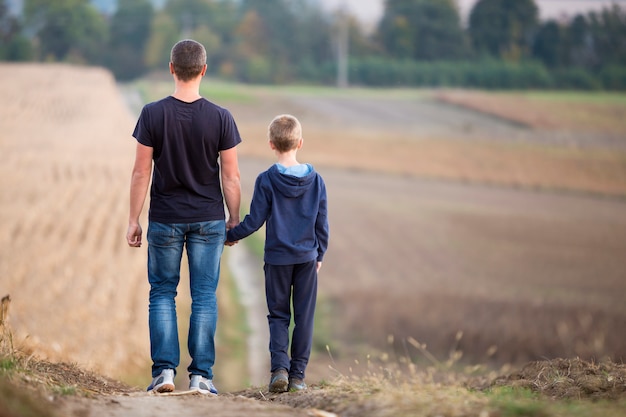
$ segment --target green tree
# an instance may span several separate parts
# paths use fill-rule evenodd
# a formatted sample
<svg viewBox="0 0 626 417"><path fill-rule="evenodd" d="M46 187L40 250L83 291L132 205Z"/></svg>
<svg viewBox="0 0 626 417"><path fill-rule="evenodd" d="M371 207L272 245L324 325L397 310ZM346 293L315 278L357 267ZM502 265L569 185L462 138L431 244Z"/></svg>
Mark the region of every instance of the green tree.
<svg viewBox="0 0 626 417"><path fill-rule="evenodd" d="M202 25L206 25L211 26L214 21L212 13L213 2L209 0L168 0L165 6L164 10L174 21L179 31L179 35L181 39L190 37L190 35L195 28Z"/></svg>
<svg viewBox="0 0 626 417"><path fill-rule="evenodd" d="M163 11L172 21L177 32L178 39L203 37L197 41L202 42L207 50L207 57L209 72L217 73L223 62L233 56L232 48L234 43L235 32L239 19L239 4L231 0L168 0Z"/></svg>
<svg viewBox="0 0 626 417"><path fill-rule="evenodd" d="M150 69L160 71L167 71L169 62L171 49L175 43L179 40L179 32L173 19L166 12L160 12L155 15L151 24L150 36L147 42L143 56L146 66Z"/></svg>
<svg viewBox="0 0 626 417"><path fill-rule="evenodd" d="M154 12L151 2L147 0L126 0L119 3L118 9L112 17L110 23L110 31L111 35L108 49L110 54L109 65L118 79L131 79L140 75L145 71L146 67L143 55L150 35L150 27Z"/></svg>
<svg viewBox="0 0 626 417"><path fill-rule="evenodd" d="M290 35L286 34L285 44L289 45L291 38L294 45L290 52L290 59L299 62L306 60L319 63L331 61L335 59L335 55L333 51L333 28L329 16L323 14L321 9L312 5L307 1L300 1L295 12L293 13L296 25L295 32Z"/></svg>
<svg viewBox="0 0 626 417"><path fill-rule="evenodd" d="M476 51L515 62L522 58L530 55L533 35L539 21L538 7L533 0L479 0L470 11L469 22L469 31L473 45Z"/></svg>
<svg viewBox="0 0 626 417"><path fill-rule="evenodd" d="M20 32L20 26L18 21L16 17L11 15L9 11L8 5L6 4L6 0L0 0L0 41L2 44L6 44L14 37Z"/></svg>
<svg viewBox="0 0 626 417"><path fill-rule="evenodd" d="M584 15L578 14L571 22L567 28L568 50L567 60L571 65L588 69L594 67L597 62L597 57L593 49L593 45L592 38L588 22Z"/></svg>
<svg viewBox="0 0 626 417"><path fill-rule="evenodd" d="M270 77L271 71L269 60L270 52L269 48L270 44L268 30L263 20L255 10L248 10L236 29L235 34L237 40L235 54L237 76L244 81L249 82L268 82Z"/></svg>
<svg viewBox="0 0 626 417"><path fill-rule="evenodd" d="M541 26L534 40L533 47L533 56L541 61L547 66L551 68L561 67L567 64L567 41L565 37L565 29L561 28L555 20L549 20Z"/></svg>
<svg viewBox="0 0 626 417"><path fill-rule="evenodd" d="M25 0L24 13L27 29L34 33L39 45L39 53L40 59L49 60L69 60L82 62L101 63L103 59L101 54L106 43L108 33L105 20L87 0Z"/></svg>
<svg viewBox="0 0 626 417"><path fill-rule="evenodd" d="M567 60L570 65L587 69L596 72L608 66L626 66L626 12L616 4L599 12L591 12L586 15L578 15L574 18L566 29L567 39Z"/></svg>
<svg viewBox="0 0 626 417"><path fill-rule="evenodd" d="M333 59L330 22L307 0L242 0L241 5L241 20L236 31L238 60L247 61L253 57L255 73L264 74L269 67L272 81L279 83L289 82L297 78L299 73L313 74L311 70L313 63L319 67Z"/></svg>
<svg viewBox="0 0 626 417"><path fill-rule="evenodd" d="M384 14L377 29L377 36L384 50L390 55L397 58L404 58L428 61L457 59L466 55L467 48L460 22L459 14L456 4L453 0L385 0Z"/></svg>
<svg viewBox="0 0 626 417"><path fill-rule="evenodd" d="M348 16L348 27L349 47L350 57L361 57L375 55L381 53L381 48L374 38L374 35L368 33L354 16Z"/></svg>
<svg viewBox="0 0 626 417"><path fill-rule="evenodd" d="M599 59L598 67L606 67L612 65L626 65L626 13L618 4L614 4L610 7L604 8L600 13L590 13L591 28L590 28L593 41L594 49Z"/></svg>
<svg viewBox="0 0 626 417"><path fill-rule="evenodd" d="M0 60L17 61L21 61L30 59L32 53L32 49L29 41L21 33L21 25L18 19L14 16L10 14L6 0L0 0Z"/></svg>
<svg viewBox="0 0 626 417"><path fill-rule="evenodd" d="M256 20L255 24L257 36L253 41L248 35L246 42L255 44L254 48L259 52L255 54L255 68L266 69L267 65L260 65L259 55L269 62L274 82L285 82L293 79L296 65L302 53L306 53L298 42L297 34L299 30L295 11L292 2L284 0L266 0L262 1L252 0L242 0L242 10L244 18L239 26L238 33L246 32L242 26L253 13Z"/></svg>

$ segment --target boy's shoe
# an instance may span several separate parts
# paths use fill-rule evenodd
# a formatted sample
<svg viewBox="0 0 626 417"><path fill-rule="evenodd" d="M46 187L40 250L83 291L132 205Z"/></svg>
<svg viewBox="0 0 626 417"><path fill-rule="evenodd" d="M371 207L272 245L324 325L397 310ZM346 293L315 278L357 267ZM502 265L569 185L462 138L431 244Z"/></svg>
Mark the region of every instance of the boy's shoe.
<svg viewBox="0 0 626 417"><path fill-rule="evenodd" d="M155 391L159 393L172 392L175 390L174 379L174 369L164 369L157 377L153 378L152 383L148 386L147 391Z"/></svg>
<svg viewBox="0 0 626 417"><path fill-rule="evenodd" d="M189 389L193 391L197 391L203 394L208 394L217 395L218 391L217 390L210 379L205 378L200 375L192 375L190 379Z"/></svg>
<svg viewBox="0 0 626 417"><path fill-rule="evenodd" d="M288 390L291 392L295 392L305 390L307 389L307 386L304 380L296 378L291 378L289 379Z"/></svg>
<svg viewBox="0 0 626 417"><path fill-rule="evenodd" d="M279 369L279 370L272 372L269 387L269 391L275 393L280 393L287 392L289 383L287 370L283 369Z"/></svg>

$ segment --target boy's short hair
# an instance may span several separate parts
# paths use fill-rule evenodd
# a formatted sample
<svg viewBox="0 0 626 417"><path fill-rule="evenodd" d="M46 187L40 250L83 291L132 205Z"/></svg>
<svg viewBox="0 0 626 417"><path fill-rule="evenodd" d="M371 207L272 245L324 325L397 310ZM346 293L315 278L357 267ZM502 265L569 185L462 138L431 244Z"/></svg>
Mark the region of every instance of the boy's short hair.
<svg viewBox="0 0 626 417"><path fill-rule="evenodd" d="M189 39L178 41L172 48L170 56L170 60L173 65L175 73L179 80L184 81L189 81L195 78L201 73L207 58L206 51L203 45L196 41Z"/></svg>
<svg viewBox="0 0 626 417"><path fill-rule="evenodd" d="M275 117L270 124L268 128L268 136L270 141L279 152L286 152L297 148L299 143L302 138L302 128L300 123L296 117L288 114L283 114Z"/></svg>

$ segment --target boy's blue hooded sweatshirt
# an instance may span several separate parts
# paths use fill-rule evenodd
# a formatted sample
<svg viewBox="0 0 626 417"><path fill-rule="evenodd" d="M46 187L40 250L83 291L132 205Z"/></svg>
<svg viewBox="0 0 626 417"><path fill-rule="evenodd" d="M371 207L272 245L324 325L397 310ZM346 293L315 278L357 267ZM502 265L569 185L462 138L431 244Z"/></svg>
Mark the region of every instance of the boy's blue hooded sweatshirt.
<svg viewBox="0 0 626 417"><path fill-rule="evenodd" d="M284 167L276 164L257 176L249 213L238 226L228 231L227 241L236 241L244 238L256 231L266 222L266 234L264 256L265 263L275 265L285 265L305 263L313 260L322 261L328 245L329 231L327 215L327 199L324 181L311 165L305 165L309 168L300 176L283 173Z"/></svg>

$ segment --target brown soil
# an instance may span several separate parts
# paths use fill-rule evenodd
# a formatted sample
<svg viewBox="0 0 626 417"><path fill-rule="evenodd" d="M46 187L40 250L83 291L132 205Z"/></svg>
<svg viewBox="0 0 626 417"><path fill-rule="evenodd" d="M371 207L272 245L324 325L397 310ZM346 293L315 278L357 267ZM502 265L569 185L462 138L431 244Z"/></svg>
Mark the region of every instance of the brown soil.
<svg viewBox="0 0 626 417"><path fill-rule="evenodd" d="M537 361L526 364L520 371L498 378L492 383L490 387L507 386L526 388L555 399L590 399L594 400L607 399L618 399L626 397L626 365L609 362L601 363L591 363L578 359L557 359L550 361Z"/></svg>

